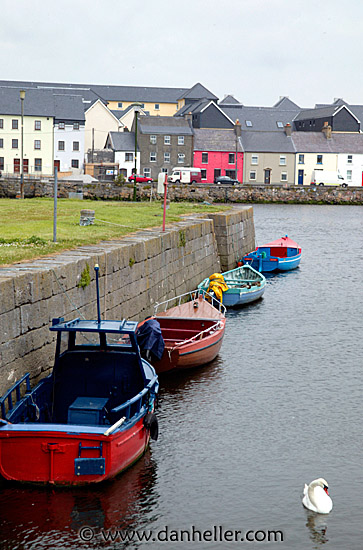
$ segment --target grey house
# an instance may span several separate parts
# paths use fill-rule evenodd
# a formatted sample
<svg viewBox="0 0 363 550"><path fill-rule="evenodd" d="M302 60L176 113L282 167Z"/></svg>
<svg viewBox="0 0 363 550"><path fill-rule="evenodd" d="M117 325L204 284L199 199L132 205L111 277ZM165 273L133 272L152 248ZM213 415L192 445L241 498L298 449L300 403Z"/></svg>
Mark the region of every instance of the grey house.
<svg viewBox="0 0 363 550"><path fill-rule="evenodd" d="M157 179L159 173L164 172L171 173L172 167L192 166L193 156L193 131L189 120L181 117L165 117L143 116L138 120L137 137L138 146L140 150L140 172L147 176ZM135 131L135 120L133 126L133 131Z"/></svg>

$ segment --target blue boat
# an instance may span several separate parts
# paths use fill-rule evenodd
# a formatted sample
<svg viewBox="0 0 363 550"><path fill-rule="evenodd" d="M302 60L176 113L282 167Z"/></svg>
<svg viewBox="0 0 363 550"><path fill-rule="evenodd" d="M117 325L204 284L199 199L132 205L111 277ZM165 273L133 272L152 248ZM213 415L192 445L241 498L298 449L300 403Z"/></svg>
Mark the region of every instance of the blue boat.
<svg viewBox="0 0 363 550"><path fill-rule="evenodd" d="M216 273L202 281L197 287L200 288L215 296L221 302L227 307L241 306L257 300L262 297L265 290L266 280L263 275L250 266L246 265L223 273L223 274Z"/></svg>
<svg viewBox="0 0 363 550"><path fill-rule="evenodd" d="M302 251L298 244L291 239L286 234L286 236L265 245L257 247L256 250L243 257L243 264L252 266L255 269L261 272L286 271L292 270L298 267L300 263Z"/></svg>

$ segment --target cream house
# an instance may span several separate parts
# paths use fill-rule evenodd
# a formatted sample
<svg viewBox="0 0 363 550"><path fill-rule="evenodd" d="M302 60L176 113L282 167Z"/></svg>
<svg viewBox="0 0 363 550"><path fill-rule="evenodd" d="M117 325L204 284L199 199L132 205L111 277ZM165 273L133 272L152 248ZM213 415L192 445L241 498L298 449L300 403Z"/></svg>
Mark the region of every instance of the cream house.
<svg viewBox="0 0 363 550"><path fill-rule="evenodd" d="M109 132L114 132L123 131L124 125L110 110L102 101L98 99L85 111L85 134L84 145L86 153L90 151L103 149Z"/></svg>

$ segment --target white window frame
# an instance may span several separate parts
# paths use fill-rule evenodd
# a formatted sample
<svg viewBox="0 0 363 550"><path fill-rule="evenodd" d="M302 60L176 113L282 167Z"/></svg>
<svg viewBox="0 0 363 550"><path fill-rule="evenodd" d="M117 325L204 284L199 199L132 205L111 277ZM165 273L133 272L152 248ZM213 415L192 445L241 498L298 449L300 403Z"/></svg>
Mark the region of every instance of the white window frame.
<svg viewBox="0 0 363 550"><path fill-rule="evenodd" d="M126 152L125 155L125 162L134 162L134 153L130 152ZM130 156L131 154L131 158Z"/></svg>
<svg viewBox="0 0 363 550"><path fill-rule="evenodd" d="M255 170L251 170L253 171L250 171L249 176L249 180L252 181L256 181L256 177L257 173Z"/></svg>
<svg viewBox="0 0 363 550"><path fill-rule="evenodd" d="M41 129L41 120L35 120L34 123L34 130L36 131L40 131Z"/></svg>
<svg viewBox="0 0 363 550"><path fill-rule="evenodd" d="M153 152L150 152L150 162L157 162L157 154L154 150Z"/></svg>
<svg viewBox="0 0 363 550"><path fill-rule="evenodd" d="M164 145L171 145L171 136L169 135L164 135Z"/></svg>
<svg viewBox="0 0 363 550"><path fill-rule="evenodd" d="M251 127L253 126L252 121L248 120L245 121L247 127Z"/></svg>
<svg viewBox="0 0 363 550"><path fill-rule="evenodd" d="M184 145L185 141L184 143L184 136L178 136L178 145Z"/></svg>
<svg viewBox="0 0 363 550"><path fill-rule="evenodd" d="M34 139L34 150L41 150L41 140L36 139L35 141Z"/></svg>
<svg viewBox="0 0 363 550"><path fill-rule="evenodd" d="M145 177L151 177L151 168L147 167L143 169L143 173Z"/></svg>
<svg viewBox="0 0 363 550"><path fill-rule="evenodd" d="M288 172L281 172L280 181L283 182L287 182L288 180Z"/></svg>
<svg viewBox="0 0 363 550"><path fill-rule="evenodd" d="M352 170L347 170L347 178L346 178L348 182L352 182L352 178L353 172Z"/></svg>
<svg viewBox="0 0 363 550"><path fill-rule="evenodd" d="M156 144L157 142L157 136L155 135L150 135L150 143L152 144Z"/></svg>
<svg viewBox="0 0 363 550"><path fill-rule="evenodd" d="M347 164L353 164L353 155L347 155Z"/></svg>
<svg viewBox="0 0 363 550"><path fill-rule="evenodd" d="M258 155L252 155L251 158L251 165L258 165Z"/></svg>
<svg viewBox="0 0 363 550"><path fill-rule="evenodd" d="M65 141L61 140L59 140L58 143L58 151L63 151L67 150L65 148ZM60 143L64 144L63 145L63 148L60 147Z"/></svg>
<svg viewBox="0 0 363 550"><path fill-rule="evenodd" d="M284 155L280 155L280 161L279 165L282 166L286 166L286 161L287 163L286 156Z"/></svg>
<svg viewBox="0 0 363 550"><path fill-rule="evenodd" d="M183 153L178 153L178 164L184 164L185 162L185 154Z"/></svg>
<svg viewBox="0 0 363 550"><path fill-rule="evenodd" d="M170 163L170 152L164 152L164 163Z"/></svg>

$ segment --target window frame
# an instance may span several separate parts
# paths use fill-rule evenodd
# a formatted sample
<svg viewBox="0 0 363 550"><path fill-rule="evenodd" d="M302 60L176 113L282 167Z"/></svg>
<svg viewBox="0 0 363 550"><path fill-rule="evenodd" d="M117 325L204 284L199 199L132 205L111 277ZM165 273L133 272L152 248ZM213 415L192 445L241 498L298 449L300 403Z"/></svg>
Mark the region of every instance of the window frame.
<svg viewBox="0 0 363 550"><path fill-rule="evenodd" d="M251 165L256 166L258 165L259 160L259 156L257 155L251 155Z"/></svg>
<svg viewBox="0 0 363 550"><path fill-rule="evenodd" d="M34 161L34 172L42 172L42 159L40 158L35 158Z"/></svg>
<svg viewBox="0 0 363 550"><path fill-rule="evenodd" d="M185 164L185 154L183 153L178 153L178 164Z"/></svg>
<svg viewBox="0 0 363 550"><path fill-rule="evenodd" d="M149 162L157 162L157 152L155 151L151 151L150 154L149 158Z"/></svg>
<svg viewBox="0 0 363 550"><path fill-rule="evenodd" d="M235 165L236 161L235 163L235 153L229 153L228 164L232 164ZM233 160L230 159L233 158Z"/></svg>
<svg viewBox="0 0 363 550"><path fill-rule="evenodd" d="M287 164L287 159L286 155L280 155L279 165L282 166L286 166Z"/></svg>
<svg viewBox="0 0 363 550"><path fill-rule="evenodd" d="M169 135L164 135L164 145L169 145L167 146L171 145L171 136Z"/></svg>
<svg viewBox="0 0 363 550"><path fill-rule="evenodd" d="M3 149L4 147L4 139L2 138L0 138L0 149Z"/></svg>
<svg viewBox="0 0 363 550"><path fill-rule="evenodd" d="M0 129L4 129L4 119L2 118L0 118Z"/></svg>
<svg viewBox="0 0 363 550"><path fill-rule="evenodd" d="M78 130L80 129L80 125L78 121L75 121L73 124L73 130Z"/></svg>
<svg viewBox="0 0 363 550"><path fill-rule="evenodd" d="M171 153L169 152L164 152L164 163L170 163L171 161Z"/></svg>
<svg viewBox="0 0 363 550"><path fill-rule="evenodd" d="M37 140L39 139L35 140L34 141L34 150L41 150L41 140Z"/></svg>
<svg viewBox="0 0 363 550"><path fill-rule="evenodd" d="M63 121L59 121L58 124L58 130L64 130L65 128L65 122Z"/></svg>
<svg viewBox="0 0 363 550"><path fill-rule="evenodd" d="M299 154L298 160L298 164L305 164L304 159L304 154Z"/></svg>
<svg viewBox="0 0 363 550"><path fill-rule="evenodd" d="M125 162L134 162L134 153L130 152L125 152Z"/></svg>
<svg viewBox="0 0 363 550"><path fill-rule="evenodd" d="M348 154L347 157L347 164L353 164L353 156L352 154Z"/></svg>
<svg viewBox="0 0 363 550"><path fill-rule="evenodd" d="M280 177L280 181L283 182L288 182L288 173L287 171L283 171L282 173L281 171Z"/></svg>
<svg viewBox="0 0 363 550"><path fill-rule="evenodd" d="M19 128L19 120L17 119L12 119L12 130L18 130Z"/></svg>
<svg viewBox="0 0 363 550"><path fill-rule="evenodd" d="M202 164L208 164L209 156L208 152L202 152L202 156L201 161Z"/></svg>
<svg viewBox="0 0 363 550"><path fill-rule="evenodd" d="M147 167L144 167L143 171L143 175L146 177L151 177L151 168Z"/></svg>
<svg viewBox="0 0 363 550"><path fill-rule="evenodd" d="M72 150L76 152L79 152L80 148L80 142L78 141L73 141L73 148ZM75 148L75 144L76 146L78 148Z"/></svg>
<svg viewBox="0 0 363 550"><path fill-rule="evenodd" d="M65 141L61 140L58 140L58 151L65 151ZM63 144L63 146L62 148L60 144Z"/></svg>
<svg viewBox="0 0 363 550"><path fill-rule="evenodd" d="M160 109L160 104L156 103L154 106L154 109L159 111Z"/></svg>
<svg viewBox="0 0 363 550"><path fill-rule="evenodd" d="M77 169L79 168L79 159L71 159L71 167Z"/></svg>
<svg viewBox="0 0 363 550"><path fill-rule="evenodd" d="M249 180L252 181L256 181L257 177L257 171L255 170L250 170L249 175ZM254 174L254 177L251 175Z"/></svg>
<svg viewBox="0 0 363 550"><path fill-rule="evenodd" d="M12 138L12 149L19 149L19 140L16 138ZM15 144L16 141L16 146Z"/></svg>
<svg viewBox="0 0 363 550"><path fill-rule="evenodd" d="M317 157L316 164L322 165L323 163L323 155L321 154L317 154ZM321 159L319 162L319 158Z"/></svg>
<svg viewBox="0 0 363 550"><path fill-rule="evenodd" d="M179 134L178 139L178 146L182 146L185 145L185 138L184 136L180 136Z"/></svg>
<svg viewBox="0 0 363 550"><path fill-rule="evenodd" d="M155 134L151 135L150 136L150 144L156 145L157 143L157 135L153 135Z"/></svg>
<svg viewBox="0 0 363 550"><path fill-rule="evenodd" d="M41 131L41 120L34 120L34 131Z"/></svg>

